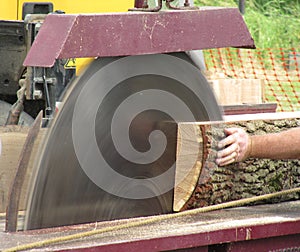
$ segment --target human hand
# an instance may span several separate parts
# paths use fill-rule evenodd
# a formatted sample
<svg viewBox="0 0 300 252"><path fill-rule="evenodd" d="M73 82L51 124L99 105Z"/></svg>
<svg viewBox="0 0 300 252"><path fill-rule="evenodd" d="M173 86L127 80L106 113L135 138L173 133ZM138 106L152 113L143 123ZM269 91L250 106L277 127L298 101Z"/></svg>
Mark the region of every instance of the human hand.
<svg viewBox="0 0 300 252"><path fill-rule="evenodd" d="M220 166L224 166L230 164L234 162L239 162L244 160L247 159L251 151L251 139L249 136L243 129L239 128L227 128L229 129L225 129L226 138L225 138L218 143L218 148L221 149L217 152L217 156L216 163Z"/></svg>

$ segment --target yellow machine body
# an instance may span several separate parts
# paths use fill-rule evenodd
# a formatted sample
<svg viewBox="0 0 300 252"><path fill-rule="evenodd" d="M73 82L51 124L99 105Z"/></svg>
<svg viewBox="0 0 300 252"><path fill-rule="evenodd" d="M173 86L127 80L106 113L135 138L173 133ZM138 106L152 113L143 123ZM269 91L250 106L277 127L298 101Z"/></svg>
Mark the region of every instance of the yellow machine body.
<svg viewBox="0 0 300 252"><path fill-rule="evenodd" d="M88 13L109 12L121 12L126 11L134 5L134 0L109 0L107 1L103 0L99 1L91 0L40 0L36 1L16 0L1 0L0 16L0 20L22 20L22 7L25 2L49 2L53 3L54 10L62 10L69 14L74 13Z"/></svg>
<svg viewBox="0 0 300 252"><path fill-rule="evenodd" d="M40 0L36 1L20 0L1 0L0 16L0 20L22 20L22 14L23 4L27 2L48 2L53 4L53 10L62 10L68 14L83 13L92 13L115 12L125 12L134 5L134 0L111 0L107 1L101 0L102 1L88 0L49 0ZM77 76L83 68L90 63L91 59L76 59L76 69Z"/></svg>

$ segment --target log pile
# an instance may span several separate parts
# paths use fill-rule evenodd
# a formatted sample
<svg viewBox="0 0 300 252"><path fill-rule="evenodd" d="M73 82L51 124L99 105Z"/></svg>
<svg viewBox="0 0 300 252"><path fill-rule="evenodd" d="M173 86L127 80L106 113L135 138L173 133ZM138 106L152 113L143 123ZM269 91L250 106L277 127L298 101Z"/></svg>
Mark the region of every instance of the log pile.
<svg viewBox="0 0 300 252"><path fill-rule="evenodd" d="M217 147L217 142L224 137L224 127L240 127L246 130L250 134L260 134L273 133L299 126L299 117L295 118L269 119L231 121L224 123L184 123L178 126L179 137L178 142L182 141L180 133L191 129L191 124L193 128L194 142L198 142L198 145L201 150L196 161L201 163L199 177L194 190L185 204L178 206L173 210L183 210L201 207L259 195L275 192L300 186L300 160L279 160L259 159L251 158L243 162L233 164L222 167L218 167L215 162ZM273 200L272 202L286 201L292 199L299 199L300 194L294 194ZM182 191L180 184L175 187L175 207L176 201L176 191ZM181 169L179 166L175 169ZM191 136L189 140L191 143Z"/></svg>

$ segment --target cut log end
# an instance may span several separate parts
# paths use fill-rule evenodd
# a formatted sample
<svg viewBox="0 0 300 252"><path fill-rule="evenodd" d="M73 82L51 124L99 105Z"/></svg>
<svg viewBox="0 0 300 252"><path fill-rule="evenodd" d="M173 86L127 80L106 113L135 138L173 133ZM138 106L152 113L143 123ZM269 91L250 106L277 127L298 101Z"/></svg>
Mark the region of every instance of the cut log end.
<svg viewBox="0 0 300 252"><path fill-rule="evenodd" d="M176 211L180 211L187 201L191 196L198 181L199 175L201 171L202 165L201 159L202 155L203 147L203 142L201 130L196 126L192 124L183 124L178 124L177 150L176 164L175 183L174 193L173 210Z"/></svg>

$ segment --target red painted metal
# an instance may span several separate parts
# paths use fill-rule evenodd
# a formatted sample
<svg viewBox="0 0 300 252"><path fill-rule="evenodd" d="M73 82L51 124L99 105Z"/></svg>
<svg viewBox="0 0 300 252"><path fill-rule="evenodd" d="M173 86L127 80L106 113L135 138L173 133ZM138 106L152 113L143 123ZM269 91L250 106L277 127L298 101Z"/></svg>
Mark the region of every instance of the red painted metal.
<svg viewBox="0 0 300 252"><path fill-rule="evenodd" d="M278 251L285 248L300 248L300 201L239 208L215 211L213 212L196 214L133 228L123 229L73 241L69 243L62 243L47 247L47 250L64 251L146 251L170 251L193 248L193 251L255 251ZM14 246L18 243L23 244L29 243L35 241L40 241L62 235L67 235L101 228L110 227L119 224L129 223L133 220L131 219L117 221L88 224L12 233L0 233L0 249L8 248ZM42 247L39 251L46 251Z"/></svg>
<svg viewBox="0 0 300 252"><path fill-rule="evenodd" d="M291 252L296 251L300 251L300 234L295 234L297 235L282 236L272 237L273 238L255 240L238 242L234 243L231 243L226 246L226 251L235 252L252 252L250 251L256 252L261 251L278 252L289 251Z"/></svg>
<svg viewBox="0 0 300 252"><path fill-rule="evenodd" d="M277 103L262 103L260 104L249 104L233 105L229 105L223 106L224 114L225 115L230 115L247 114L266 113L275 113L277 108Z"/></svg>
<svg viewBox="0 0 300 252"><path fill-rule="evenodd" d="M54 14L48 15L25 60L24 65L29 66L33 66L52 67L56 59L67 58L96 57L134 55L163 53L185 51L197 49L217 48L224 47L234 47L255 48L254 43L244 21L237 8L228 8L206 7L198 10L180 11L164 11L156 13L136 12L101 14L91 15L60 15Z"/></svg>
<svg viewBox="0 0 300 252"><path fill-rule="evenodd" d="M201 232L194 234L164 237L111 244L100 246L95 245L94 247L77 248L76 251L86 252L93 251L118 252L119 251L141 251L145 252L149 251L172 251L185 248L197 248L197 251L208 251L208 249L220 244L224 244L221 251L242 252L250 252L278 250L283 248L300 247L300 220L298 221L294 221L279 223L265 224L254 226L249 226L226 229L221 229L213 231ZM68 250L60 250L64 252Z"/></svg>

